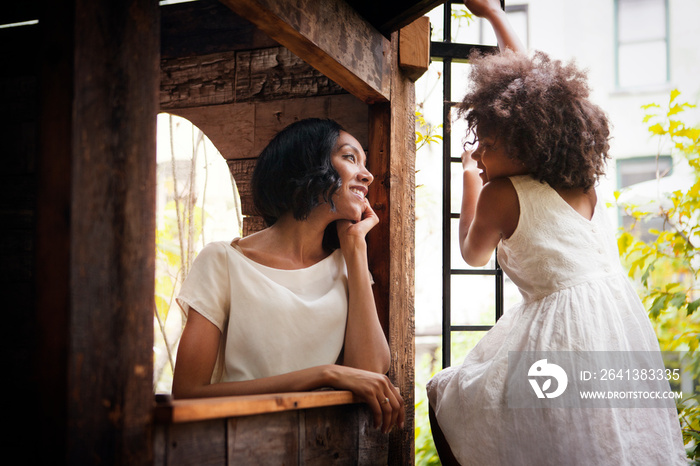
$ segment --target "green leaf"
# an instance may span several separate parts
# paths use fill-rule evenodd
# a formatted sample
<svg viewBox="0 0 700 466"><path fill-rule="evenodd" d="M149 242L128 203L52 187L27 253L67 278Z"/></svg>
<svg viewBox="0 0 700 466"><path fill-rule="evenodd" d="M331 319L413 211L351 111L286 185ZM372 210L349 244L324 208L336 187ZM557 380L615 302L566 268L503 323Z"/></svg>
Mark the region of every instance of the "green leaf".
<svg viewBox="0 0 700 466"><path fill-rule="evenodd" d="M649 311L650 316L656 319L660 314L666 307L666 296L662 295L654 299L653 303Z"/></svg>
<svg viewBox="0 0 700 466"><path fill-rule="evenodd" d="M694 313L700 306L700 299L696 299L688 304L687 309L687 315L690 315Z"/></svg>

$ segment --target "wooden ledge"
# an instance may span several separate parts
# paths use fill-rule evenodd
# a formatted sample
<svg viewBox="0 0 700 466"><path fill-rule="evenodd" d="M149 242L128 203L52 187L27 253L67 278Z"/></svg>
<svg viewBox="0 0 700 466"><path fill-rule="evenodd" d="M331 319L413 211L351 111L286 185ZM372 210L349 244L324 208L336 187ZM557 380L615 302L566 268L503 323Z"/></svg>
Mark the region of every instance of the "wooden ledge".
<svg viewBox="0 0 700 466"><path fill-rule="evenodd" d="M322 390L310 392L297 392L270 394L193 399L173 400L166 396L166 401L159 401L156 406L154 414L155 421L161 423L180 423L212 419L245 416L259 414L355 403L361 402L349 391Z"/></svg>

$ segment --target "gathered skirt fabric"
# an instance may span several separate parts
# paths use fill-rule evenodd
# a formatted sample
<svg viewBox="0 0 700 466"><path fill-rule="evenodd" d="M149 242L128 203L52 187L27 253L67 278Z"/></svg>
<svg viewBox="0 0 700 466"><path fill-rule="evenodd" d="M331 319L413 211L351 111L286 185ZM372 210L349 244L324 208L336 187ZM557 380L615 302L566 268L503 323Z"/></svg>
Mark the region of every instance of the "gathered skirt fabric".
<svg viewBox="0 0 700 466"><path fill-rule="evenodd" d="M659 346L647 316L627 278L621 272L569 287L535 300L524 301L507 312L466 357L462 365L443 370L430 380L427 387L429 400L440 427L458 461L463 465L666 465L686 464L676 409L658 408L508 408L506 390L509 351L658 351Z"/></svg>

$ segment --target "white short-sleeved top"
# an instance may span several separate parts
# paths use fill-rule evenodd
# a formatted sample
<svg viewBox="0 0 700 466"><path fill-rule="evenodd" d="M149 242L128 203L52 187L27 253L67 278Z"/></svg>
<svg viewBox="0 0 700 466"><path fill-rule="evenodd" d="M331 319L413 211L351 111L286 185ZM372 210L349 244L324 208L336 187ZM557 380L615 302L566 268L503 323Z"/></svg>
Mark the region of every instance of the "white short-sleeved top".
<svg viewBox="0 0 700 466"><path fill-rule="evenodd" d="M347 270L343 255L339 249L321 261L307 268L294 270L275 269L255 262L244 255L234 240L231 244L224 242L209 243L197 256L176 300L185 314L194 309L214 324L222 333L220 351L211 382L241 381L276 375L319 365L336 363L343 347L348 305Z"/></svg>

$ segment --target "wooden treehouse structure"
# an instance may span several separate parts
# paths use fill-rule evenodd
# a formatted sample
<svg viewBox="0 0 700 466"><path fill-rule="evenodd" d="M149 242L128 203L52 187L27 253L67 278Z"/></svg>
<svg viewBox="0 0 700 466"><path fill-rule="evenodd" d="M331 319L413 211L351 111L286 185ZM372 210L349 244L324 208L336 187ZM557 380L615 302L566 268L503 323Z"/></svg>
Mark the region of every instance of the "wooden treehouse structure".
<svg viewBox="0 0 700 466"><path fill-rule="evenodd" d="M157 0L14 1L2 9L0 24L30 23L0 28L2 127L6 155L2 179L2 288L10 300L1 343L10 362L4 381L11 395L11 435L6 440L28 464L413 464L414 325L413 320L414 156L414 80L428 68L429 24L423 15L442 1L414 0L204 0L160 6ZM369 197L381 221L368 238L377 308L393 354L389 376L401 390L407 407L407 426L386 436L372 430L368 408L343 390L190 401L156 400L153 391L153 324L155 244L156 114L166 111L189 119L209 137L224 156L239 188L247 234L263 226L252 214L248 180L258 152L274 133L296 119L312 116L334 118L363 143L374 178Z"/></svg>

